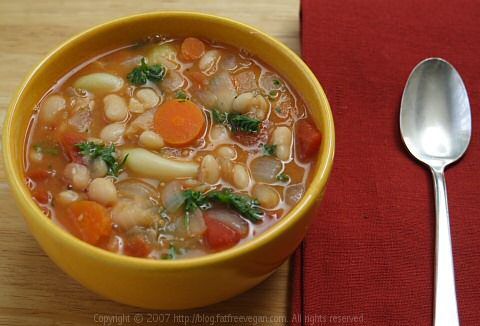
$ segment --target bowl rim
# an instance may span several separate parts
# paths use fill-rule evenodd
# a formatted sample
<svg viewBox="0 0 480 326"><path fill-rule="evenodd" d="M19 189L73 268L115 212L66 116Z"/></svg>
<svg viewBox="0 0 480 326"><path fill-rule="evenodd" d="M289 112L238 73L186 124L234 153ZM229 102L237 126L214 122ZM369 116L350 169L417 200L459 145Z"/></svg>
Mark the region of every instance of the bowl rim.
<svg viewBox="0 0 480 326"><path fill-rule="evenodd" d="M247 24L228 18L210 14L186 11L156 11L131 15L111 20L94 26L69 38L49 52L31 71L23 81L12 98L5 117L2 139L3 143L3 154L7 178L18 207L24 208L30 218L35 219L51 231L50 235L86 254L90 255L93 259L107 260L112 264L151 270L157 269L172 270L194 268L230 260L263 246L274 239L280 236L296 222L309 210L325 188L333 163L335 144L333 117L328 100L322 87L311 70L295 52L273 37ZM61 53L63 48L71 44L78 42L99 30L138 20L154 17L160 17L175 16L185 18L211 20L216 23L229 25L237 29L259 35L264 39L277 51L283 52L288 55L306 76L309 83L313 84L316 96L323 111L321 124L323 122L322 143L312 180L301 200L295 205L289 213L261 234L246 242L223 251L202 256L177 260L162 260L141 258L122 255L105 250L89 244L79 239L45 216L33 199L23 180L17 176L17 170L16 163L9 153L14 141L10 137L12 126L20 97L28 84L42 66L56 55Z"/></svg>

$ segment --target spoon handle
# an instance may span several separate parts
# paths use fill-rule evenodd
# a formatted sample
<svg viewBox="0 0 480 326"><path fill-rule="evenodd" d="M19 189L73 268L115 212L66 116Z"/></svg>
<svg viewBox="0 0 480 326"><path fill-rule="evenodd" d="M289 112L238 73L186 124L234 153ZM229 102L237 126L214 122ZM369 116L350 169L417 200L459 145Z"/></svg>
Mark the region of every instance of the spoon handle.
<svg viewBox="0 0 480 326"><path fill-rule="evenodd" d="M435 272L435 287L434 326L459 326L459 322L456 295L453 256L451 239L447 198L446 183L443 169L432 168L432 172L434 180L436 212L436 249Z"/></svg>

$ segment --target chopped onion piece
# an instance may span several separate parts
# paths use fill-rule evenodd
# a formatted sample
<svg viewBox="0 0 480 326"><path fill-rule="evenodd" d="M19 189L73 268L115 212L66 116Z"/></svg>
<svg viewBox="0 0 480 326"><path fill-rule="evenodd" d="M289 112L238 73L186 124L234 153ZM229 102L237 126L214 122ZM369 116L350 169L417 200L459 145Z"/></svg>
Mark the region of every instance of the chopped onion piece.
<svg viewBox="0 0 480 326"><path fill-rule="evenodd" d="M172 181L167 184L162 190L161 195L162 202L165 208L169 212L175 212L184 204L185 198L183 195L183 190L180 182L176 181Z"/></svg>
<svg viewBox="0 0 480 326"><path fill-rule="evenodd" d="M273 183L276 181L276 177L280 172L282 168L282 163L277 159L273 157L266 156L262 156L255 159L250 163L250 167L253 178L258 182L269 183Z"/></svg>
<svg viewBox="0 0 480 326"><path fill-rule="evenodd" d="M227 54L222 57L220 61L220 67L227 70L233 70L237 68L237 61L235 55L231 54Z"/></svg>
<svg viewBox="0 0 480 326"><path fill-rule="evenodd" d="M200 103L201 104L204 106L208 108L213 107L217 101L217 96L211 92L207 90L199 90L194 94Z"/></svg>
<svg viewBox="0 0 480 326"><path fill-rule="evenodd" d="M215 75L210 81L209 86L209 90L217 97L217 101L216 105L219 110L223 112L230 112L234 98L238 96L230 76L227 72L220 72Z"/></svg>
<svg viewBox="0 0 480 326"><path fill-rule="evenodd" d="M145 201L138 201L130 199L120 199L117 203L111 210L111 216L114 223L118 225L125 230L127 230L135 226L148 226L152 224L154 220L154 213L152 208L145 208L144 205Z"/></svg>
<svg viewBox="0 0 480 326"><path fill-rule="evenodd" d="M156 110L157 109L151 109L141 114L133 120L127 128L125 132L125 136L128 138L133 136L141 132L142 131L148 130L153 128L153 120Z"/></svg>
<svg viewBox="0 0 480 326"><path fill-rule="evenodd" d="M286 190L285 200L287 204L292 205L294 205L298 203L298 202L302 197L304 193L305 189L303 185L301 184L296 184L288 187Z"/></svg>
<svg viewBox="0 0 480 326"><path fill-rule="evenodd" d="M191 213L188 220L189 222L188 229L188 233L192 236L197 236L203 234L206 230L206 225L204 220L202 211L200 209L196 209L192 214Z"/></svg>
<svg viewBox="0 0 480 326"><path fill-rule="evenodd" d="M161 86L162 89L172 92L177 90L181 88L184 84L185 82L181 74L178 72L174 70L169 70L166 75L165 79L162 81Z"/></svg>
<svg viewBox="0 0 480 326"><path fill-rule="evenodd" d="M158 198L159 194L155 188L149 184L145 182L134 178L130 178L123 181L117 182L116 186L119 196L127 197L133 199L140 197L143 199Z"/></svg>

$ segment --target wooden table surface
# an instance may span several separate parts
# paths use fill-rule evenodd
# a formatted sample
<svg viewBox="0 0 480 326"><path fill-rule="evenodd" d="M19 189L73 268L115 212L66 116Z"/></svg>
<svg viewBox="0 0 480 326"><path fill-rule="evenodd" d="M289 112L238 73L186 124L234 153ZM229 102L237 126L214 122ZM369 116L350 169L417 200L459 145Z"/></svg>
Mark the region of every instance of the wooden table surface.
<svg viewBox="0 0 480 326"><path fill-rule="evenodd" d="M299 0L238 0L145 0L139 1L91 0L73 1L51 0L0 0L0 124L2 125L11 96L27 73L53 48L68 38L90 27L115 18L137 13L160 10L185 10L205 12L228 17L250 24L278 38L295 51L299 51ZM52 263L28 232L21 216L14 203L6 181L2 158L0 155L0 325L81 325L100 324L104 321L115 321L113 317L123 318L124 324L136 324L133 313L144 311L109 301L87 290L71 279ZM259 322L258 325L283 325L282 319L286 318L288 309L288 295L289 271L288 264L284 264L274 275L260 285L244 294L225 302L201 309L179 313L170 316L170 322L161 324L193 325L193 323L183 323L181 317L197 312L220 325L222 315L265 316L273 319L268 322ZM120 325L122 320L118 319L110 325ZM148 318L155 317L143 314L145 325ZM177 323L172 323L173 317L177 317ZM227 320L226 324L235 325Z"/></svg>

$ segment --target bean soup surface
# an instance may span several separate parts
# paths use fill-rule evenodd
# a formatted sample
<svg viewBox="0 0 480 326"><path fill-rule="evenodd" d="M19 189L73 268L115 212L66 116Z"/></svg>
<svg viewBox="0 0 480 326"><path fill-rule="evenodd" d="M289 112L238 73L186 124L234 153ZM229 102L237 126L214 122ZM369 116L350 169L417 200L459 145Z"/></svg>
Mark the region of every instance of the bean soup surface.
<svg viewBox="0 0 480 326"><path fill-rule="evenodd" d="M246 52L220 43L190 37L183 39L156 37L143 42L115 50L93 59L73 70L49 90L34 110L26 139L25 170L28 184L34 199L47 216L77 237L93 245L119 254L156 259L179 259L199 256L227 249L249 240L262 233L286 215L301 198L308 185L321 141L321 136L302 101L285 80L266 65Z"/></svg>

